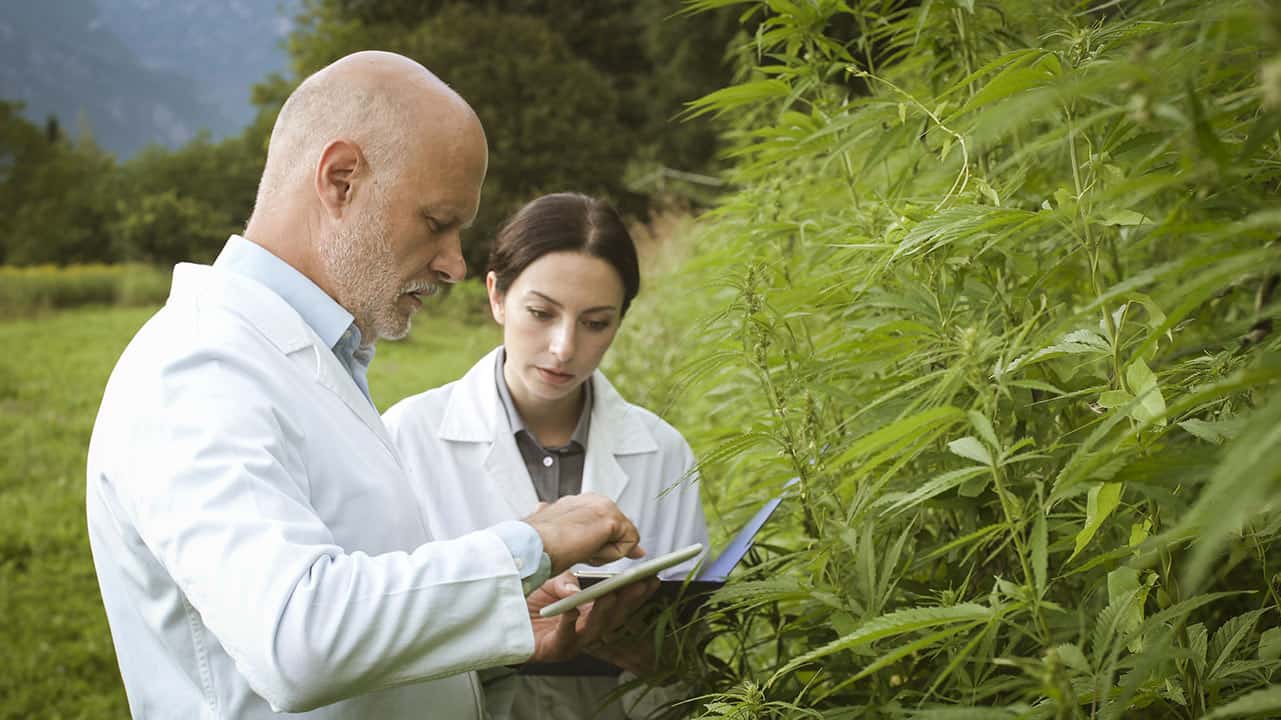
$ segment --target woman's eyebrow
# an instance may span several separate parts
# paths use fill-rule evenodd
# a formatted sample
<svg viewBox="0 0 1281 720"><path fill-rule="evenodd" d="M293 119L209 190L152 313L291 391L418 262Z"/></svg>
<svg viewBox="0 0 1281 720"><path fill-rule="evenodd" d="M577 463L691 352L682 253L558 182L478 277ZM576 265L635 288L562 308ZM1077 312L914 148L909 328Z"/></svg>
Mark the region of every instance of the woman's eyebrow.
<svg viewBox="0 0 1281 720"><path fill-rule="evenodd" d="M543 293L536 290L529 290L527 294L535 295L541 298L545 301L559 308L563 308L562 304L553 298ZM583 313L601 311L617 311L617 306L611 305L603 305L589 308L582 311Z"/></svg>

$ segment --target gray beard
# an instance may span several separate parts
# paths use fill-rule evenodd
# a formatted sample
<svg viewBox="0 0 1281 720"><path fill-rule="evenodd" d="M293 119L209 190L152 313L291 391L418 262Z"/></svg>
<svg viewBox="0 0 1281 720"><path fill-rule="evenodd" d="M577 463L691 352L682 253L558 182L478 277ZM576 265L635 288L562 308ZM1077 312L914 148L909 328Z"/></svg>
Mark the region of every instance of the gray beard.
<svg viewBox="0 0 1281 720"><path fill-rule="evenodd" d="M362 344L369 345L381 338L398 339L408 334L411 322L395 307L402 291L391 252L391 244L387 231L385 203L376 202L365 221L339 232L329 241L321 244L321 257L337 295L337 301L353 315L357 328L362 332Z"/></svg>

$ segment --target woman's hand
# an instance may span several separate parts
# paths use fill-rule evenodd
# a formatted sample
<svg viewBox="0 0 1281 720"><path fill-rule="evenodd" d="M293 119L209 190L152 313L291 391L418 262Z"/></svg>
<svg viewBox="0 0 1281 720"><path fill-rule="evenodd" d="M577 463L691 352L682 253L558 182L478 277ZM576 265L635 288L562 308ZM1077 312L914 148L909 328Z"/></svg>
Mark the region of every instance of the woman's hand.
<svg viewBox="0 0 1281 720"><path fill-rule="evenodd" d="M633 648L631 643L619 642L617 647L606 638L620 641L624 635L619 632L624 624L659 586L659 581L653 578L633 584L552 618L543 618L539 613L542 608L579 591L577 579L568 571L547 581L526 599L534 634L535 648L530 660L536 662L555 662L567 660L584 651L635 672L645 672L628 666L644 664L647 670L653 667L653 650L649 647L647 659L643 650Z"/></svg>

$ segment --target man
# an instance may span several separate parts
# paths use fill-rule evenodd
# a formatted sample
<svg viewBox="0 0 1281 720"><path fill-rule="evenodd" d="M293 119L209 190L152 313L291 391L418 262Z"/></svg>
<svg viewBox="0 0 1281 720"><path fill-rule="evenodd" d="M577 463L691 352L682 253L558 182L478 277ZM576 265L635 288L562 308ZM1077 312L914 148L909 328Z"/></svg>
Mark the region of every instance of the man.
<svg viewBox="0 0 1281 720"><path fill-rule="evenodd" d="M526 602L527 590L574 563L640 556L635 527L601 495L566 498L525 518L446 542L429 542L430 534L364 382L376 339L403 337L423 297L464 275L459 233L475 216L488 157L480 122L464 101L421 65L389 53L365 52L343 58L303 82L284 105L273 131L255 208L243 237L233 236L213 266L178 265L169 302L133 338L108 382L89 449L87 503L91 547L132 713L139 718L261 718L284 710L315 718L480 717L480 694L471 669L538 659L562 659L599 638L639 601L639 592L598 602L588 617L532 622L535 609L569 590L551 581Z"/></svg>

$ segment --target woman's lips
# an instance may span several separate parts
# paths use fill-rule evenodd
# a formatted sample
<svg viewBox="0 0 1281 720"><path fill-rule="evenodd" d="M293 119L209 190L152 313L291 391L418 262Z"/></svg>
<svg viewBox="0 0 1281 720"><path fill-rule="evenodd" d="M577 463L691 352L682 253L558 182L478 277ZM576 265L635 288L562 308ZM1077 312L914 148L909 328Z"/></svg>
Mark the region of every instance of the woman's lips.
<svg viewBox="0 0 1281 720"><path fill-rule="evenodd" d="M557 385L562 385L568 383L573 380L574 376L572 374L555 371L540 367L535 367L541 379L548 384Z"/></svg>

